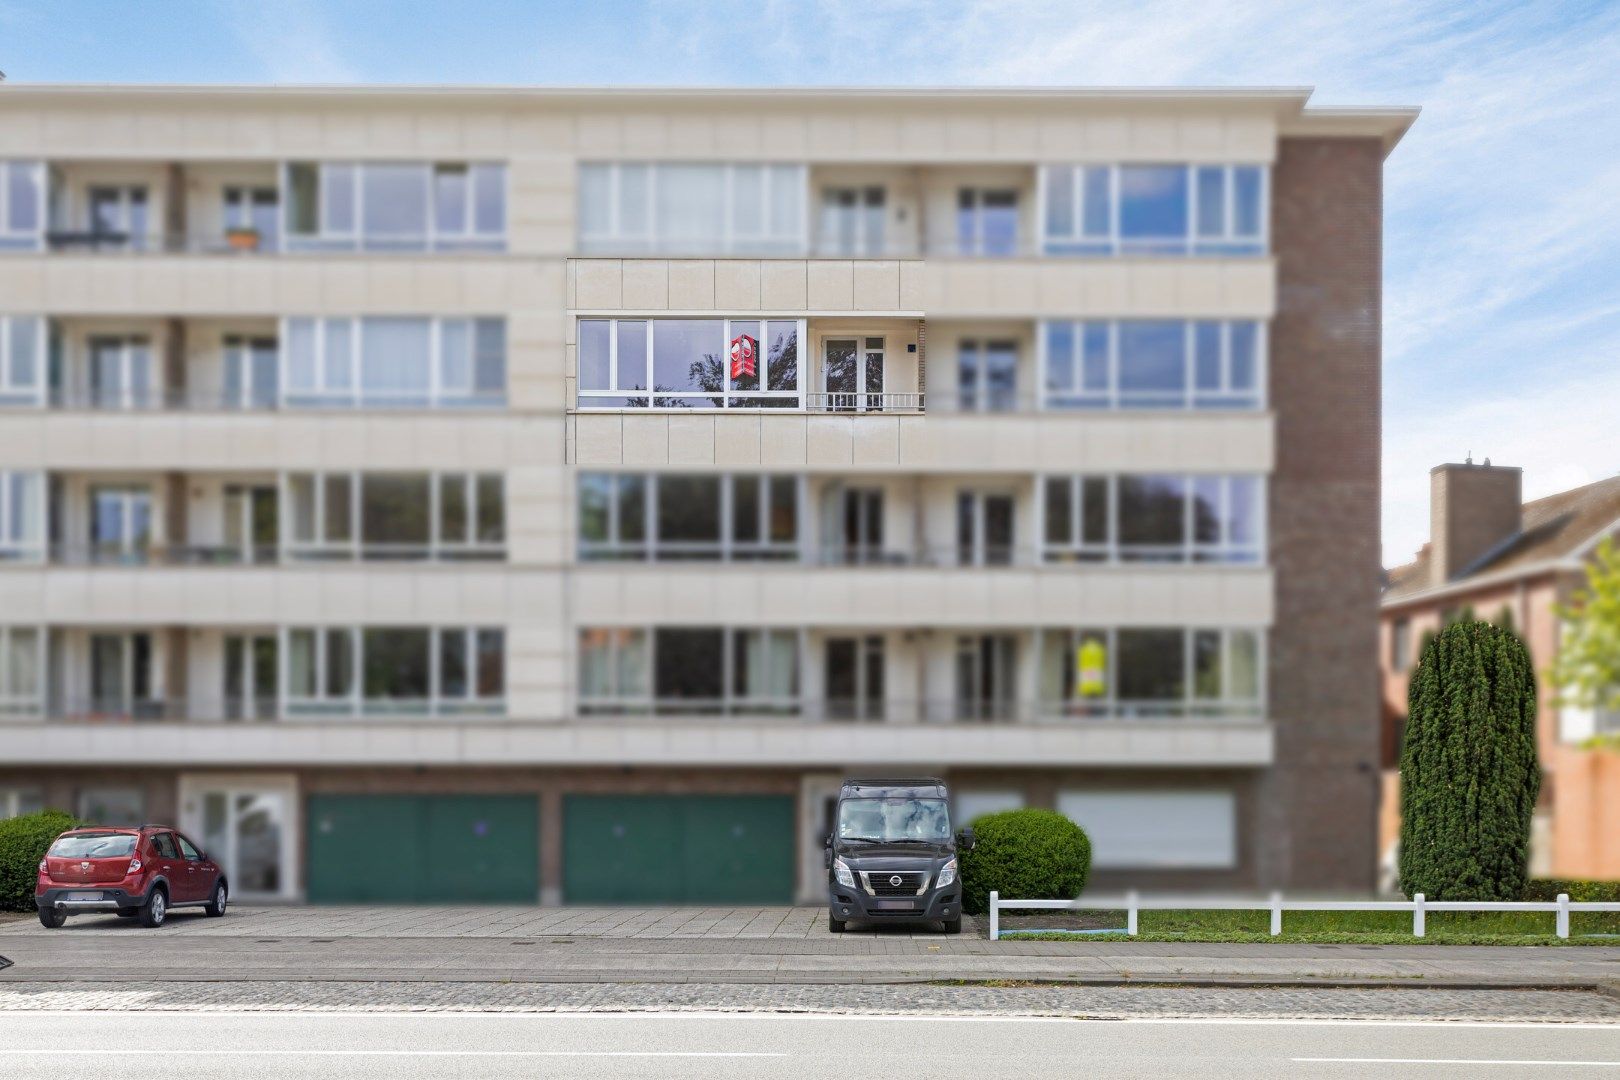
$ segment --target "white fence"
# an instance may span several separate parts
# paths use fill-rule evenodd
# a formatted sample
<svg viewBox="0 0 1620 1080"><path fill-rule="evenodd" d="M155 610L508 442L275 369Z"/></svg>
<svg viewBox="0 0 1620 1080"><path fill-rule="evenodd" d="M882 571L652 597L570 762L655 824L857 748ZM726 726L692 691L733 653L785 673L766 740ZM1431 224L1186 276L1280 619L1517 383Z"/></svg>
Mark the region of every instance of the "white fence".
<svg viewBox="0 0 1620 1080"><path fill-rule="evenodd" d="M1491 912L1555 912L1555 932L1559 938L1568 938L1570 912L1620 912L1620 902L1571 902L1566 894L1558 894L1556 901L1493 902L1429 901L1419 892L1411 900L1383 901L1285 900L1281 893L1272 893L1268 899L1192 896L1143 897L1133 891L1117 897L1091 897L1074 900L1003 900L992 890L989 905L989 939L1000 939L1000 913L1004 910L1125 910L1127 918L1126 934L1137 935L1139 912L1146 910L1215 910L1270 911L1270 935L1281 935L1284 911L1383 911L1412 913L1412 935L1420 938L1426 935L1426 913L1446 911Z"/></svg>

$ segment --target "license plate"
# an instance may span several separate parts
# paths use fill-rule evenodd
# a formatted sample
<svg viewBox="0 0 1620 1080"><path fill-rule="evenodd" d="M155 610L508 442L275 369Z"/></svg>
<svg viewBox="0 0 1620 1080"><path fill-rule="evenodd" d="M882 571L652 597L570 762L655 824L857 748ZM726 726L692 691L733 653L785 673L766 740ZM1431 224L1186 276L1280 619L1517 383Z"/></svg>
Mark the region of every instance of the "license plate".
<svg viewBox="0 0 1620 1080"><path fill-rule="evenodd" d="M884 910L892 910L911 909L915 907L914 902L903 900L880 900L875 903L876 908Z"/></svg>
<svg viewBox="0 0 1620 1080"><path fill-rule="evenodd" d="M65 899L71 901L100 901L104 899L104 894L100 891L84 891L82 892L71 892L66 895Z"/></svg>

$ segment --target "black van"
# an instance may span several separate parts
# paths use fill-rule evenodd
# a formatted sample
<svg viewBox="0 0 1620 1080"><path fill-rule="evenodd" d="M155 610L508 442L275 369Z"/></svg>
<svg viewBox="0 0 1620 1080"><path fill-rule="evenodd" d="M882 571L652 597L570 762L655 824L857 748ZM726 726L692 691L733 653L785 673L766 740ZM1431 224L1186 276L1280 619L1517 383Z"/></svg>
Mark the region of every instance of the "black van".
<svg viewBox="0 0 1620 1080"><path fill-rule="evenodd" d="M961 932L962 894L957 852L972 849L972 829L956 836L950 828L947 784L936 778L848 779L841 786L831 833L826 839L826 863L829 873L829 932L842 933L850 919L940 921L948 935Z"/></svg>

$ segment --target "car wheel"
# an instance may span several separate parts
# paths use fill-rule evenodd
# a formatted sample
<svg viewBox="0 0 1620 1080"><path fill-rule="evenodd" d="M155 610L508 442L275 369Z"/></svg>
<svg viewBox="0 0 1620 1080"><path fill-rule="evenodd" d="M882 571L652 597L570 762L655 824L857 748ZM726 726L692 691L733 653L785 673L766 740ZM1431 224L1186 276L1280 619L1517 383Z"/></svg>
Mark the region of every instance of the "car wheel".
<svg viewBox="0 0 1620 1080"><path fill-rule="evenodd" d="M67 917L65 911L60 910L53 906L39 908L38 912L40 921L44 927L54 929L63 926Z"/></svg>
<svg viewBox="0 0 1620 1080"><path fill-rule="evenodd" d="M846 920L841 920L829 914L828 925L828 929L830 933L844 933L847 925Z"/></svg>
<svg viewBox="0 0 1620 1080"><path fill-rule="evenodd" d="M225 914L228 897L228 890L225 882L221 880L216 885L212 899L205 907L205 914L210 917L221 917Z"/></svg>
<svg viewBox="0 0 1620 1080"><path fill-rule="evenodd" d="M160 926L164 923L167 913L167 896L162 887L154 890L147 902L140 910L141 924L149 928L155 928Z"/></svg>
<svg viewBox="0 0 1620 1080"><path fill-rule="evenodd" d="M943 921L943 929L945 934L950 935L960 934L962 926L962 921L960 915L952 919L947 919Z"/></svg>

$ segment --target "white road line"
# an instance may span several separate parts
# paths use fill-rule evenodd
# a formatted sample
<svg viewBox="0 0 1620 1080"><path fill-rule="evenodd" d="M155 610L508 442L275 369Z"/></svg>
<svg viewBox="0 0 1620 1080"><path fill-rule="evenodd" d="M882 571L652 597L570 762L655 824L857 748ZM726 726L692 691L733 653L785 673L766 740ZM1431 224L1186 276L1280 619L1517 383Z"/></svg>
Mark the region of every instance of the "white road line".
<svg viewBox="0 0 1620 1080"><path fill-rule="evenodd" d="M13 1056L63 1055L82 1056L152 1055L201 1057L250 1055L257 1056L339 1056L462 1057L600 1057L623 1058L777 1058L791 1056L784 1052L732 1052L515 1050L330 1049L124 1049L102 1048L91 1049L31 1048L16 1050L0 1050L0 1060Z"/></svg>
<svg viewBox="0 0 1620 1080"><path fill-rule="evenodd" d="M1294 1063L1346 1063L1369 1064L1439 1065L1540 1066L1574 1066L1615 1067L1620 1066L1620 1060L1610 1061L1552 1059L1435 1059L1399 1058L1325 1057L1296 1057L1291 1059Z"/></svg>

